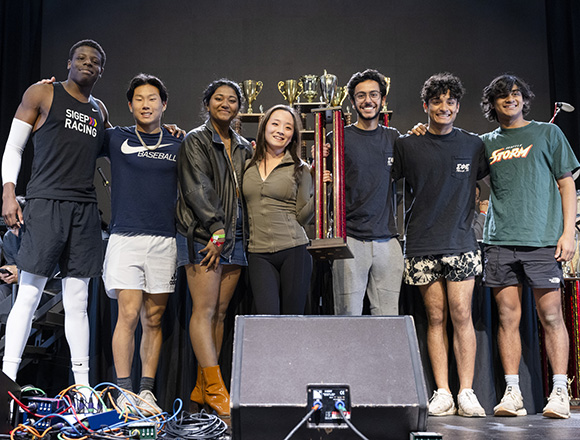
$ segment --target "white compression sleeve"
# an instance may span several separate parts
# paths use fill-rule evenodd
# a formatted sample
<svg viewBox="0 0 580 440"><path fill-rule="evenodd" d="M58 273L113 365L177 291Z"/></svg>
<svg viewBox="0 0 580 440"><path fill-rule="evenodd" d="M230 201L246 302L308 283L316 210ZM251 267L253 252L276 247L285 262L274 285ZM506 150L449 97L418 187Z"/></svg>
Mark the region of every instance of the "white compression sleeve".
<svg viewBox="0 0 580 440"><path fill-rule="evenodd" d="M10 182L16 184L22 161L22 154L29 136L32 131L33 126L21 120L14 118L11 127L5 149L2 162L2 169L1 171L3 184Z"/></svg>
<svg viewBox="0 0 580 440"><path fill-rule="evenodd" d="M3 360L3 370L11 379L16 380L16 376L23 352L31 330L31 326L34 313L39 304L44 287L48 278L29 273L21 270L20 277L20 283L17 297L8 317L6 325L5 340L5 352Z"/></svg>
<svg viewBox="0 0 580 440"><path fill-rule="evenodd" d="M89 364L90 330L87 310L88 302L88 287L90 279L86 278L65 277L62 281L63 291L63 303L65 314L65 333L71 354L71 360L73 373L77 384L89 385Z"/></svg>

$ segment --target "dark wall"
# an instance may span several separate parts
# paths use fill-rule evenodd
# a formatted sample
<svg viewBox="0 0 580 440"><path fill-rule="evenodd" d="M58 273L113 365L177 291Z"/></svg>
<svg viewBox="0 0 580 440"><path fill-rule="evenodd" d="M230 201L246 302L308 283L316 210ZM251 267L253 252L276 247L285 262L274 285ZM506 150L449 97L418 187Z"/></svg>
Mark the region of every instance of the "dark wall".
<svg viewBox="0 0 580 440"><path fill-rule="evenodd" d="M188 130L200 124L200 93L211 80L225 76L238 81L252 79L264 81L264 88L256 103L266 108L283 100L276 87L279 81L309 73L322 74L324 69L337 75L341 84L345 84L353 72L370 67L377 68L392 79L389 106L394 112L393 126L405 131L417 121L425 119L418 96L423 81L430 75L439 71L451 71L463 79L468 92L463 103L458 125L476 132L483 132L494 127L483 119L478 106L481 90L495 75L508 71L520 74L532 84L537 96L531 117L541 120L549 120L550 112L545 10L543 0L496 0L469 2L460 0L426 1L385 1L303 0L279 2L270 0L242 1L175 0L165 1L104 0L99 2L77 1L73 9L66 0L45 1L43 21L42 75L64 78L68 49L77 40L88 37L98 40L107 52L108 60L103 77L96 87L95 94L108 105L114 124L132 124L124 97L125 88L131 76L142 71L158 75L166 82L171 94L166 119ZM246 135L254 135L254 127L247 127Z"/></svg>

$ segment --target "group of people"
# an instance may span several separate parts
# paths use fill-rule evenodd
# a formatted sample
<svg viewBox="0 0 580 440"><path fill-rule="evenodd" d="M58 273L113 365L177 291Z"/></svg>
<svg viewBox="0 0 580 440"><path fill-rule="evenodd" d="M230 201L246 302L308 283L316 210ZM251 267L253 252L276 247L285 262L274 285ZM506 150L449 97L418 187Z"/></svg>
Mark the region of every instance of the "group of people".
<svg viewBox="0 0 580 440"><path fill-rule="evenodd" d="M21 287L7 323L3 371L14 380L43 286L57 263L62 276L65 328L76 383L88 384L89 338L87 303L89 279L101 274L102 260L99 216L92 182L97 155L110 158L112 174L112 216L103 272L106 294L117 299L119 313L112 344L118 385L132 391L131 371L136 325L141 319L143 334L140 350L143 371L138 395L120 395L116 403L125 407L144 402L154 411L160 410L152 393L162 340L161 319L175 282L176 267L184 266L193 305L189 331L198 366L191 402L208 406L221 417L229 417L229 395L218 364L226 312L243 268L247 267L258 314L303 314L312 270L304 227L313 217L312 168L298 157L301 123L292 107L275 105L262 117L254 146L230 127L244 102L238 84L225 78L211 82L201 100L208 119L181 139L161 123L169 96L161 79L141 73L131 80L126 97L136 125L112 128L105 105L90 94L105 65L105 53L98 43L84 39L70 49L66 82L32 85L25 93L13 121L2 162L3 216L8 226L23 233L18 260ZM447 316L451 318L460 384L457 413L470 417L486 416L472 389L476 348L471 308L474 280L482 271L482 258L472 227L477 179L489 178L491 197L484 228L485 284L493 288L499 311L499 348L506 379L506 393L494 411L496 415L525 415L518 379L521 344L518 336L523 282L532 286L554 376L554 387L543 413L548 417L569 418L566 378L568 338L561 311L562 262L573 258L576 208L575 185L570 172L580 166L563 134L556 126L523 119L533 95L526 83L512 75L500 75L484 91L482 106L487 118L499 122L500 128L481 137L454 127L464 89L459 78L447 73L434 75L425 82L420 96L429 122L403 137L396 129L378 124L386 93L384 77L375 69L355 73L346 86L358 119L344 130L347 243L355 258L334 261L332 270L335 314L361 315L366 294L372 315L397 315L401 282L418 286L426 307L428 322L427 345L437 387L429 404L429 415L448 415L457 412L448 383ZM394 222L395 204L394 181L404 177L414 196L406 222L404 257ZM35 151L32 176L27 188L28 204L23 214L14 196L24 146L32 132Z"/></svg>

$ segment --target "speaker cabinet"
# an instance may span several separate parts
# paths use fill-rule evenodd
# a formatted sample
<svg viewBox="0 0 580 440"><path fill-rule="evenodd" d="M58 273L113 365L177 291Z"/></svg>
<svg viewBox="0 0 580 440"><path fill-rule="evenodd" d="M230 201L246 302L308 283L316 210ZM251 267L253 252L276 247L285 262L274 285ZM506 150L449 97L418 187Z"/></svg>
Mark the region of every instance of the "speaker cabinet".
<svg viewBox="0 0 580 440"><path fill-rule="evenodd" d="M233 440L283 439L307 413L307 389L309 385L340 384L349 385L352 424L366 436L372 439L408 439L411 431L426 431L428 398L413 319L409 316L384 317L372 316L345 317L333 316L237 316L235 326L231 395ZM344 428L307 428L305 423L291 439L359 439L357 435L343 424Z"/></svg>

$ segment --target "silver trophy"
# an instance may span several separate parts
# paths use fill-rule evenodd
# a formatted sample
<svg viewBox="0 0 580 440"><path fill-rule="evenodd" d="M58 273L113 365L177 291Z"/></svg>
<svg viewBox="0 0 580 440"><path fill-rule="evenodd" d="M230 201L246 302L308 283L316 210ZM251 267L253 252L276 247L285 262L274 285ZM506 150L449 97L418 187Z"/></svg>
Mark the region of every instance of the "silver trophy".
<svg viewBox="0 0 580 440"><path fill-rule="evenodd" d="M322 96L327 105L330 106L335 100L335 96L337 92L337 82L338 80L336 75L328 74L326 70L324 70L324 74L320 78L320 87L322 92Z"/></svg>

